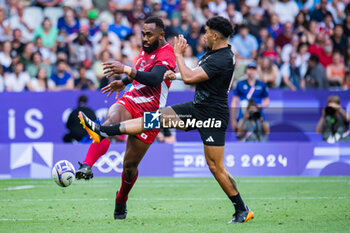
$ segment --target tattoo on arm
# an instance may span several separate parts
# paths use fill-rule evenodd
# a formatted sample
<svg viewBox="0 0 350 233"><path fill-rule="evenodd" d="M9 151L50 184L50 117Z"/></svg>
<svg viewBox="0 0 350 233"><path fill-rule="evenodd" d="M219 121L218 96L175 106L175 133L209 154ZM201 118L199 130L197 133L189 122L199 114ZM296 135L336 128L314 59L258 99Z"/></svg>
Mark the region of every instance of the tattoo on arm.
<svg viewBox="0 0 350 233"><path fill-rule="evenodd" d="M138 71L134 68L132 68L129 76L130 77L133 79L135 79L137 72Z"/></svg>
<svg viewBox="0 0 350 233"><path fill-rule="evenodd" d="M237 185L233 178L230 174L228 174L228 178L229 178L231 184L235 190L236 191L238 192Z"/></svg>

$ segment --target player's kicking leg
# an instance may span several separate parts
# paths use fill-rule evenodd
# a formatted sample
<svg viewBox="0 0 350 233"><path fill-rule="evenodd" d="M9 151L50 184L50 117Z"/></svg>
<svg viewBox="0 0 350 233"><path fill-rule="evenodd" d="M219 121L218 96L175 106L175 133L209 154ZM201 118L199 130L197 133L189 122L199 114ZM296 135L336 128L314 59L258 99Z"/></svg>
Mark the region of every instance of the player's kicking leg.
<svg viewBox="0 0 350 233"><path fill-rule="evenodd" d="M232 202L235 208L235 212L232 219L229 223L235 223L233 222L241 223L246 222L254 217L254 213L247 207L241 198L239 193L237 189L236 183L225 167L224 164L224 146L214 146L204 145L204 151L206 160L210 170L219 184L223 190L227 195Z"/></svg>
<svg viewBox="0 0 350 233"><path fill-rule="evenodd" d="M93 142L90 146L87 154L83 163L79 163L80 165L79 169L76 172L76 179L85 179L87 180L93 178L93 174L91 168L94 164L102 155L106 153L110 145L110 141L107 137L105 138L96 137L90 129L86 127L85 122L82 122L84 127L88 132L90 136L93 140ZM111 125L133 118L123 105L119 104L120 103L115 103L110 107L103 125ZM93 143L98 142L100 143Z"/></svg>

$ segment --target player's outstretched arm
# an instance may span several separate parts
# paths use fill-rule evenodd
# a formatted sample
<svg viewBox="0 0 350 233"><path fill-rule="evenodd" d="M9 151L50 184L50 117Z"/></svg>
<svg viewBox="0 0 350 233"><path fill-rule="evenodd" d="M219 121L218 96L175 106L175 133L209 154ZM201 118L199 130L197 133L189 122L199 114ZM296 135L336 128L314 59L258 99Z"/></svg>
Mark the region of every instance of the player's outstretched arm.
<svg viewBox="0 0 350 233"><path fill-rule="evenodd" d="M198 67L194 69L193 70L186 66L183 55L185 51L188 46L186 39L181 34L179 37L175 37L174 54L175 52L176 61L183 81L187 84L192 84L205 81L209 79L209 78L206 72L200 67Z"/></svg>
<svg viewBox="0 0 350 233"><path fill-rule="evenodd" d="M169 68L163 65L158 65L154 66L152 70L148 72L149 71L138 71L134 68L123 64L118 61L113 61L115 62L109 62L103 63L103 67L104 73L108 79L110 77L113 75L123 74L127 74L129 76L127 77L122 79L123 82L126 86L134 80L138 81L138 82L148 86L156 86L160 85L163 80L163 76L164 74L168 69Z"/></svg>

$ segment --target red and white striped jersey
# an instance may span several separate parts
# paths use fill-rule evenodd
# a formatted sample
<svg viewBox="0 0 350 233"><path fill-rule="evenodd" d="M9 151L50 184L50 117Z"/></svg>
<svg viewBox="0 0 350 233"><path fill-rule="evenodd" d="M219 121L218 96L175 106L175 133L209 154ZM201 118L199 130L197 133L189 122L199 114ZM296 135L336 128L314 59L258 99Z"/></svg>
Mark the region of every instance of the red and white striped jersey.
<svg viewBox="0 0 350 233"><path fill-rule="evenodd" d="M165 106L169 89L172 81L163 81L160 85L155 87L147 86L138 82L134 79L131 89L124 94L124 97L132 101L128 101L141 111L155 111L160 108ZM139 71L151 71L155 65L161 65L165 66L169 69L174 71L176 67L176 61L173 47L167 42L164 46L148 54L142 50L136 62L135 68Z"/></svg>

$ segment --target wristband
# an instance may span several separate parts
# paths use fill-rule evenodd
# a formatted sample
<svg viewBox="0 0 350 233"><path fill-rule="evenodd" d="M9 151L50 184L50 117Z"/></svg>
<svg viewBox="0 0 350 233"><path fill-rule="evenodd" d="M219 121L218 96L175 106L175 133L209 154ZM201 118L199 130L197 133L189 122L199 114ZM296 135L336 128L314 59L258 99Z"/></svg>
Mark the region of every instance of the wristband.
<svg viewBox="0 0 350 233"><path fill-rule="evenodd" d="M128 78L129 77L125 77L121 79L121 80L125 86L126 86L131 83Z"/></svg>
<svg viewBox="0 0 350 233"><path fill-rule="evenodd" d="M181 74L179 73L175 73L176 80L182 80Z"/></svg>

